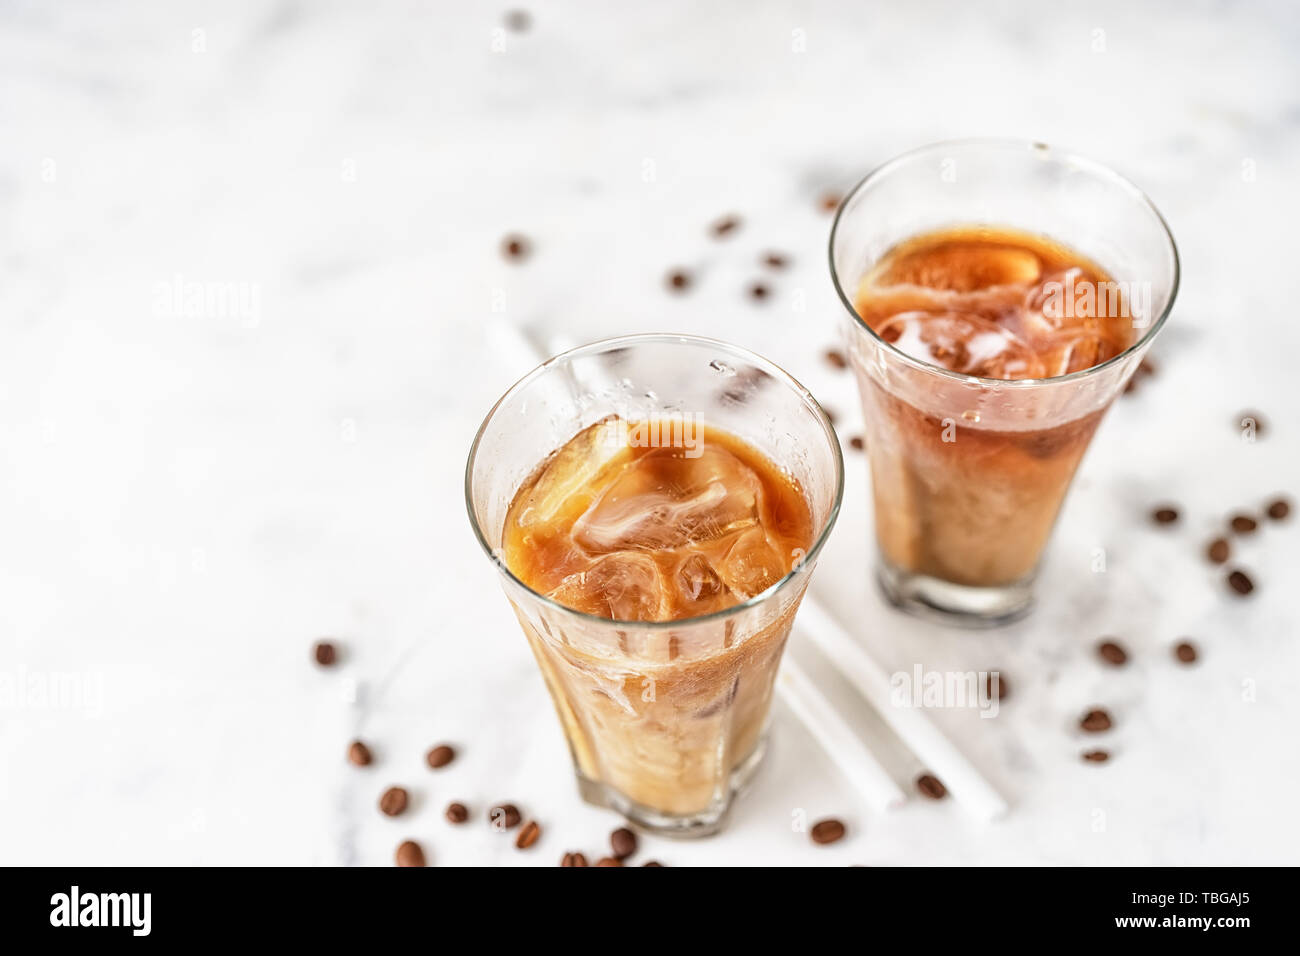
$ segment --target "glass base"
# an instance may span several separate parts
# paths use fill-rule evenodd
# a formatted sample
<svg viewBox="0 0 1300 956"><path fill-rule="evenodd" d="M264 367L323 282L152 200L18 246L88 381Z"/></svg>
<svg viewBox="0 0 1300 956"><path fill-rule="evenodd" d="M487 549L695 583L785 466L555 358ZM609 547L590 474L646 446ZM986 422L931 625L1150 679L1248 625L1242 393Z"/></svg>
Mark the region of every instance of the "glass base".
<svg viewBox="0 0 1300 956"><path fill-rule="evenodd" d="M705 809L690 815L667 814L631 800L609 785L587 778L578 772L577 779L580 796L588 803L620 813L629 821L645 831L672 838L697 838L715 834L723 828L728 813L735 799L749 784L761 763L766 750L766 733L763 734L752 753L732 770L726 792L718 797Z"/></svg>
<svg viewBox="0 0 1300 956"><path fill-rule="evenodd" d="M961 585L926 575L903 571L881 558L878 562L877 579L886 599L897 608L913 615L946 624L968 627L993 627L1009 623L1025 616L1033 606L1032 579L1005 586L989 587L976 587Z"/></svg>

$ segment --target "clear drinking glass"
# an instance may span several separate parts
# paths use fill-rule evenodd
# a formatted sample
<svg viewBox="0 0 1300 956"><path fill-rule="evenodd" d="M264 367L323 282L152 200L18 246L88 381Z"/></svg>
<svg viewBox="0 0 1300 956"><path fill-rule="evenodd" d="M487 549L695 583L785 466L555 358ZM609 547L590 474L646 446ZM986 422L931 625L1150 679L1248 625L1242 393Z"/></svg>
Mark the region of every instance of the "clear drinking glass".
<svg viewBox="0 0 1300 956"><path fill-rule="evenodd" d="M551 359L510 388L487 416L470 450L466 478L467 507L478 541L497 568L505 590L542 671L569 744L581 795L590 802L614 809L646 828L677 835L703 835L718 830L732 801L761 761L774 680L793 618L817 558L838 513L844 481L840 447L828 417L808 391L777 366L752 353L726 343L684 335L631 335L581 347ZM798 482L813 518L813 541L806 556L778 583L743 603L705 616L662 622L620 622L573 611L530 589L508 569L501 551L504 523L514 494L544 459L584 428L613 414L633 422L684 414L743 439Z"/></svg>
<svg viewBox="0 0 1300 956"><path fill-rule="evenodd" d="M1179 278L1177 250L1164 220L1140 189L1102 165L1034 143L983 140L942 143L924 147L888 162L861 181L840 207L829 240L834 285L848 310L848 345L863 404L879 554L878 576L886 596L898 607L960 623L994 625L1027 612L1039 561L1073 475L1102 416L1138 366L1173 305ZM1144 315L1134 309L1135 341L1126 351L1095 367L1054 378L1003 380L960 374L910 356L880 337L858 315L854 305L863 277L890 248L918 234L965 226L1008 227L1055 240L1090 258L1119 282L1145 293Z"/></svg>

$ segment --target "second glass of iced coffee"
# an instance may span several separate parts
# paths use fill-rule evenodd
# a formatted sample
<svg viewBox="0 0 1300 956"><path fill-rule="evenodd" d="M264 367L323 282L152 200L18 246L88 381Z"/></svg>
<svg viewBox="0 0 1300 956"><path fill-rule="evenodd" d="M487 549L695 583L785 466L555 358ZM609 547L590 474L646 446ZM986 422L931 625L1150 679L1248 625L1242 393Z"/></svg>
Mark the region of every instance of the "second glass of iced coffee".
<svg viewBox="0 0 1300 956"><path fill-rule="evenodd" d="M1178 256L1168 228L1149 200L1133 185L1101 165L1031 142L969 141L935 144L894 159L866 177L844 201L832 229L830 254L834 284L849 312L848 339L863 404L879 554L878 577L888 599L907 610L965 624L997 624L1027 612L1039 562L1073 476L1106 410L1133 374L1171 309L1178 283Z"/></svg>
<svg viewBox="0 0 1300 956"><path fill-rule="evenodd" d="M778 367L741 348L692 336L642 334L585 346L552 359L516 384L488 415L471 450L465 481L471 524L493 562L546 682L569 744L581 794L589 801L617 810L644 827L677 836L713 833L761 760L775 677L798 604L839 508L844 476L839 446L828 418L812 396Z"/></svg>

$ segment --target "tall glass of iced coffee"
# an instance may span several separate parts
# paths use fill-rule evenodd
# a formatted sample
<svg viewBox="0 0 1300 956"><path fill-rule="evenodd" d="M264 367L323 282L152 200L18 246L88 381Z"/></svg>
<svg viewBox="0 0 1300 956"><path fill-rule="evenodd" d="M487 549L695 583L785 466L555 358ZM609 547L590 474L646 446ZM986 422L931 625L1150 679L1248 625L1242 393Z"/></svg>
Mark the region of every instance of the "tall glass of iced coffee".
<svg viewBox="0 0 1300 956"><path fill-rule="evenodd" d="M868 175L843 203L832 229L830 251L834 283L849 313L848 338L864 410L882 588L897 606L961 623L990 624L1013 619L1030 608L1034 577L1066 491L1103 415L1138 366L1172 306L1178 283L1178 257L1169 229L1149 200L1133 185L1101 165L1036 144L970 140L929 146L897 158Z"/></svg>
<svg viewBox="0 0 1300 956"><path fill-rule="evenodd" d="M588 345L555 357L517 383L492 409L474 442L466 472L467 501L474 532L496 567L550 692L569 745L582 796L651 829L685 836L713 833L761 759L774 679L798 604L839 508L843 479L839 445L825 413L806 390L776 366L745 350L711 340L681 335L638 335Z"/></svg>

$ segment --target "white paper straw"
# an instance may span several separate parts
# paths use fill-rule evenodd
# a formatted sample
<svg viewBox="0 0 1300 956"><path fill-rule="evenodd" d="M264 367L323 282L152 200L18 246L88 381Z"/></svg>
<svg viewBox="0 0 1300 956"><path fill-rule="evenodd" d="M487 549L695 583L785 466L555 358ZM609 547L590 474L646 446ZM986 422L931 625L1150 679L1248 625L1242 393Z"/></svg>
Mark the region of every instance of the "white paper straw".
<svg viewBox="0 0 1300 956"><path fill-rule="evenodd" d="M829 660L857 689L910 750L926 764L926 769L938 776L953 797L979 820L988 821L1006 814L1008 803L952 743L945 737L920 708L895 706L892 700L890 678L885 671L854 638L845 631L809 594L804 597L796 618L795 627L814 641Z"/></svg>
<svg viewBox="0 0 1300 956"><path fill-rule="evenodd" d="M897 808L907 802L904 793L788 652L782 662L777 684L780 697L837 766L846 779L873 810L884 812Z"/></svg>

